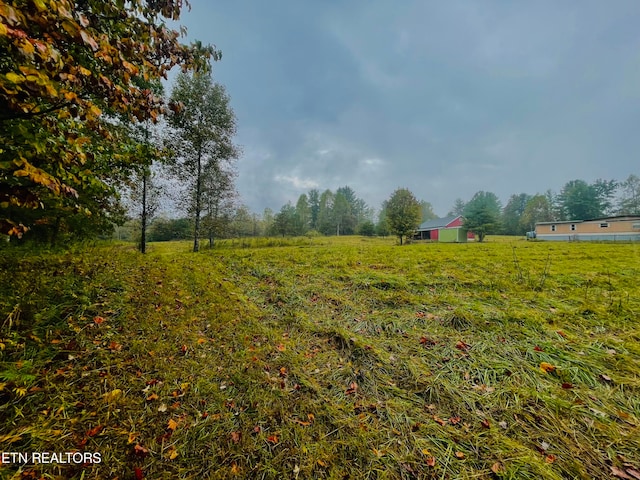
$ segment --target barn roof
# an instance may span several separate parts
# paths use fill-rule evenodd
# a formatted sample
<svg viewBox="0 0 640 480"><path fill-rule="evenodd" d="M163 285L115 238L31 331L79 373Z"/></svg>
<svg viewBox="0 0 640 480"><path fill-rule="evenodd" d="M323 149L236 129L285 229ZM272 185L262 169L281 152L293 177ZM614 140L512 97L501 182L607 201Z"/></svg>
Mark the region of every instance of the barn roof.
<svg viewBox="0 0 640 480"><path fill-rule="evenodd" d="M458 218L461 215L451 215L449 216L435 219L424 222L418 227L418 231L434 230L440 228L444 228Z"/></svg>

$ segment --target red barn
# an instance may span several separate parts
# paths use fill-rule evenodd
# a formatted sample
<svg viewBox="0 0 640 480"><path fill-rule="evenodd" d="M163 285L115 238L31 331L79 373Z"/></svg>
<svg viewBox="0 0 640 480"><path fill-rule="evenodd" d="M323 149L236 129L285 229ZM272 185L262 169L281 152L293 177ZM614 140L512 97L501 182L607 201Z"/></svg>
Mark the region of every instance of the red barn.
<svg viewBox="0 0 640 480"><path fill-rule="evenodd" d="M466 230L463 225L462 215L452 216L430 220L423 223L418 227L415 237L416 239L437 241L444 242L465 242L469 239L474 239L475 237L473 233Z"/></svg>

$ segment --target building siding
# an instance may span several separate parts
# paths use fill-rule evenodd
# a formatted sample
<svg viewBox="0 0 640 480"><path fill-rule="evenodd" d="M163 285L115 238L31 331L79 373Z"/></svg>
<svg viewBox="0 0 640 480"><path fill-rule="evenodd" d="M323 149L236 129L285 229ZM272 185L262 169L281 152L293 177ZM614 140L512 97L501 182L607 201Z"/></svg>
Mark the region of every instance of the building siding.
<svg viewBox="0 0 640 480"><path fill-rule="evenodd" d="M640 217L625 217L621 218L613 217L605 218L582 221L545 222L536 225L536 238L543 240L570 241L640 241Z"/></svg>

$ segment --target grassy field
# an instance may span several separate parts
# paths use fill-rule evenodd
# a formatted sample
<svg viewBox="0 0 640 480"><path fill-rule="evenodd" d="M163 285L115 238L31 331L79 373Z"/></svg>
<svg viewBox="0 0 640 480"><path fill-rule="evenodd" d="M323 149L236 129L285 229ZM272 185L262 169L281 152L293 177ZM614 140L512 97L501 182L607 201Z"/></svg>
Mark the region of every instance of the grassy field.
<svg viewBox="0 0 640 480"><path fill-rule="evenodd" d="M101 246L63 254L26 254L12 250L0 251L0 452L99 452L100 464L0 464L1 478L324 478L545 479L640 478L640 245L530 242L490 238L488 243L395 245L393 239L314 238L231 241L197 254L189 253L189 243L152 244L149 255L141 256L128 246Z"/></svg>

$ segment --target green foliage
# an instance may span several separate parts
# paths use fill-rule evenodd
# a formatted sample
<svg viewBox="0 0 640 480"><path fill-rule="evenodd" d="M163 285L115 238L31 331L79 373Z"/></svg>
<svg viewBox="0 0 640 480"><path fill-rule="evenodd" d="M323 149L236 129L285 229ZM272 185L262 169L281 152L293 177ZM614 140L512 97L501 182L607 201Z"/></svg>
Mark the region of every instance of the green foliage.
<svg viewBox="0 0 640 480"><path fill-rule="evenodd" d="M503 210L501 223L504 234L511 235L524 235L527 229L525 225L523 225L522 219L527 206L532 197L524 193L512 195Z"/></svg>
<svg viewBox="0 0 640 480"><path fill-rule="evenodd" d="M409 236L413 234L420 222L421 214L421 206L413 194L408 189L400 188L395 191L385 203L384 208L388 222L390 232L398 237L401 245L403 244L403 237Z"/></svg>
<svg viewBox="0 0 640 480"><path fill-rule="evenodd" d="M558 196L558 203L562 213L562 219L567 220L586 220L601 217L610 213L612 206L611 200L614 194L617 185L615 181L598 180L592 184L588 184L582 180L573 180L566 183Z"/></svg>
<svg viewBox="0 0 640 480"><path fill-rule="evenodd" d="M187 185L185 202L187 211L192 214L194 227L193 237L194 241L193 248L194 252L198 251L201 232L201 214L207 205L207 197L213 198L212 203L219 202L221 192L226 194L231 189L226 186L223 190L218 179L231 169L225 167L240 155L240 151L233 141L236 130L236 118L229 104L230 99L222 85L214 83L210 71L179 74L171 94L171 101L180 106L168 117L169 129L166 140L172 152L172 164L174 175ZM233 178L226 174L227 179Z"/></svg>
<svg viewBox="0 0 640 480"><path fill-rule="evenodd" d="M464 226L470 231L476 234L479 242L482 242L487 234L491 234L498 233L500 226L500 201L494 193L490 192L478 191L466 205L463 213L464 219Z"/></svg>
<svg viewBox="0 0 640 480"><path fill-rule="evenodd" d="M619 184L622 191L618 202L617 213L623 215L640 215L640 178L636 175L631 174L627 179Z"/></svg>
<svg viewBox="0 0 640 480"><path fill-rule="evenodd" d="M552 207L546 195L536 194L528 200L523 213L522 214L520 221L521 226L524 231L533 231L537 222L542 222L553 221Z"/></svg>

